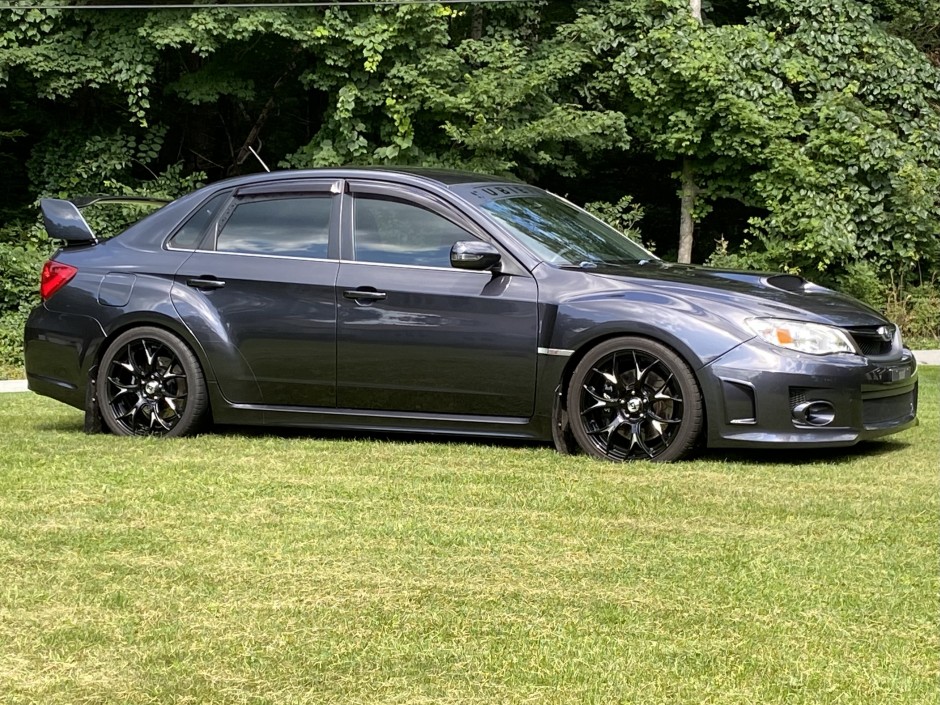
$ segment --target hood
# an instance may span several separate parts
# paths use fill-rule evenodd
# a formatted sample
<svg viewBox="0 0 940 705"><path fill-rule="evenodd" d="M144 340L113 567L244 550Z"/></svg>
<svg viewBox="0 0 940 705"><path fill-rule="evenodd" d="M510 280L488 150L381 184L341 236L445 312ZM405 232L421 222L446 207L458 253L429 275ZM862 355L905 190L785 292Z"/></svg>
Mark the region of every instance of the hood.
<svg viewBox="0 0 940 705"><path fill-rule="evenodd" d="M641 290L649 294L667 297L680 296L684 299L694 297L706 305L713 304L718 307L731 306L752 316L769 316L810 321L845 327L882 325L887 322L881 314L854 298L814 284L797 275L718 269L703 266L674 264L661 261L646 261L642 263L614 266L600 265L596 268L582 270L618 289Z"/></svg>

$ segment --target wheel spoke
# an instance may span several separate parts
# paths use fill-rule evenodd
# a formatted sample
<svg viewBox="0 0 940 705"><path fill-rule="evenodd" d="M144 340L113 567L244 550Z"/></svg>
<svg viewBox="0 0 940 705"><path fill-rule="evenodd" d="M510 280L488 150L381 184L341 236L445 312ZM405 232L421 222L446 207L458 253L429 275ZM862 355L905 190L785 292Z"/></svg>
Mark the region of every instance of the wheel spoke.
<svg viewBox="0 0 940 705"><path fill-rule="evenodd" d="M608 381L611 385L615 387L620 386L620 382L616 376L611 372L606 372L601 370L597 368L593 368L592 372L594 372Z"/></svg>
<svg viewBox="0 0 940 705"><path fill-rule="evenodd" d="M132 346L129 342L126 349L127 361L127 367L132 373L138 377L142 377L146 375L146 373L139 365Z"/></svg>
<svg viewBox="0 0 940 705"><path fill-rule="evenodd" d="M672 396L667 394L657 393L653 398L657 401L669 401L680 404L683 403L683 398L679 397Z"/></svg>
<svg viewBox="0 0 940 705"><path fill-rule="evenodd" d="M165 432L171 430L172 426L166 422L158 412L156 406L150 406L149 411L151 418L150 427L152 431L155 423L160 425Z"/></svg>
<svg viewBox="0 0 940 705"><path fill-rule="evenodd" d="M652 370L660 364L658 360L654 360L649 366L644 369L640 370L639 365L636 372L638 373L637 380L637 388L643 388L646 384L646 378L649 373Z"/></svg>
<svg viewBox="0 0 940 705"><path fill-rule="evenodd" d="M147 372L152 374L154 371L154 363L156 359L156 355L148 346L148 340L143 340L141 344L146 362L148 367Z"/></svg>
<svg viewBox="0 0 940 705"><path fill-rule="evenodd" d="M675 418L670 419L661 417L651 410L647 414L647 418L658 423L670 425L677 424L681 423L681 419Z"/></svg>
<svg viewBox="0 0 940 705"><path fill-rule="evenodd" d="M592 389L588 385L583 385L583 389L594 399L599 402L612 403L616 403L617 400L603 394L599 394Z"/></svg>
<svg viewBox="0 0 940 705"><path fill-rule="evenodd" d="M653 458L656 454L646 443L639 428L639 424L637 424L632 427L631 450L636 444L645 453L648 458Z"/></svg>
<svg viewBox="0 0 940 705"><path fill-rule="evenodd" d="M121 382L118 378L114 377L109 377L108 382L116 387L121 390L125 392L138 390L140 387L139 383L134 383L126 384Z"/></svg>
<svg viewBox="0 0 940 705"><path fill-rule="evenodd" d="M120 420L128 420L128 425L132 430L138 413L145 403L145 400L138 398L137 402L132 407L122 414L115 416Z"/></svg>
<svg viewBox="0 0 940 705"><path fill-rule="evenodd" d="M613 408L617 406L617 402L598 401L595 405L586 409L581 412L581 415L584 416L598 411L602 409Z"/></svg>
<svg viewBox="0 0 940 705"><path fill-rule="evenodd" d="M613 440L616 433L624 424L623 420L618 416L613 419L606 427L588 430L588 435L599 436L605 436L604 441L607 448L606 452L609 453L613 446Z"/></svg>
<svg viewBox="0 0 940 705"><path fill-rule="evenodd" d="M118 392L111 397L111 401L112 403L116 400L125 395L133 393L132 390L124 388L120 388Z"/></svg>
<svg viewBox="0 0 940 705"><path fill-rule="evenodd" d="M619 402L619 400L608 397L605 395L599 394L586 385L583 385L584 391L595 400L595 405L581 411L582 416L583 416L589 413L608 408L613 408L617 406Z"/></svg>
<svg viewBox="0 0 940 705"><path fill-rule="evenodd" d="M658 401L671 401L679 403L683 402L681 397L672 396L672 394L667 392L667 388L674 379L675 378L674 374L670 373L669 376L655 393L653 398Z"/></svg>

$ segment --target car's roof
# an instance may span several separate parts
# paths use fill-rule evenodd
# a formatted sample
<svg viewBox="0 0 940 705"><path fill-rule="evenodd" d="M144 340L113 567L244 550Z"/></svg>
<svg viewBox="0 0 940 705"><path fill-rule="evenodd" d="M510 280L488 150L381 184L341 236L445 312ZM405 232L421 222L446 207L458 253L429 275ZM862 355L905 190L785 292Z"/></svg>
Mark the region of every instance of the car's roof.
<svg viewBox="0 0 940 705"><path fill-rule="evenodd" d="M466 171L444 169L440 168L408 167L350 167L358 171L377 171L410 175L438 182L447 186L471 183L513 183L518 180L513 177L503 177Z"/></svg>
<svg viewBox="0 0 940 705"><path fill-rule="evenodd" d="M436 168L369 166L346 166L314 169L272 171L268 173L258 173L236 177L213 183L211 187L247 185L287 179L322 178L351 178L373 176L383 176L404 183L418 181L434 182L445 187L468 184L519 183L514 177L489 175L465 171Z"/></svg>

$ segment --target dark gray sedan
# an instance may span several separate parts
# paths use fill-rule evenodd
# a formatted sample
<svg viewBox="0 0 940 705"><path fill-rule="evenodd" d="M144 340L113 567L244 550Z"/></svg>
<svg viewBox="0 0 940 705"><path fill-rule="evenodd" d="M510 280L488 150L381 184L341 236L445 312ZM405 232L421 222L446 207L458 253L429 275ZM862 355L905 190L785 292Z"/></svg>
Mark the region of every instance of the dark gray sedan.
<svg viewBox="0 0 940 705"><path fill-rule="evenodd" d="M65 243L42 270L42 303L31 314L25 330L26 369L31 390L85 410L86 427L126 435L176 436L194 432L206 422L394 431L553 440L557 448L612 460L676 460L701 443L710 447L843 447L916 424L917 367L896 326L858 301L797 277L668 264L567 201L532 186L469 173L346 169L271 173L218 182L170 203L115 237L99 243L72 202L46 199L42 205L49 236Z"/></svg>

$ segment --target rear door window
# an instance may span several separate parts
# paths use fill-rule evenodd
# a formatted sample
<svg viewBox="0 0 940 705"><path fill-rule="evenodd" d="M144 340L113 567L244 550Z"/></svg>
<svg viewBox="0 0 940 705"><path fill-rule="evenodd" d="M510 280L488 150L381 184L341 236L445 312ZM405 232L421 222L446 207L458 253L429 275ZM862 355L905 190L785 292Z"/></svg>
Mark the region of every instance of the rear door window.
<svg viewBox="0 0 940 705"><path fill-rule="evenodd" d="M328 253L332 199L328 194L318 195L305 194L297 197L282 197L245 200L237 204L225 221L216 239L216 250L221 252L303 258L327 259Z"/></svg>

